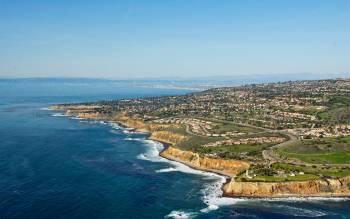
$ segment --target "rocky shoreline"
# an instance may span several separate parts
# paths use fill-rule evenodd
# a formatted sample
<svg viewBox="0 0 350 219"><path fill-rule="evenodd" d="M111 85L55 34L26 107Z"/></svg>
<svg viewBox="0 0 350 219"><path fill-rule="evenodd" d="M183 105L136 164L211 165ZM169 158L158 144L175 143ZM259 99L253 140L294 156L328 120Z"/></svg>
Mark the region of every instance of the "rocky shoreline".
<svg viewBox="0 0 350 219"><path fill-rule="evenodd" d="M137 131L146 132L150 133L149 139L162 143L164 148L159 155L167 159L182 163L194 169L211 172L225 176L227 178L226 182L222 187L223 195L227 197L261 198L265 198L316 197L350 197L350 176L337 179L322 179L303 181L279 182L237 182L233 179L235 175L249 168L250 164L248 162L236 160L226 160L206 157L190 151L185 151L176 147L176 140L181 137L167 133L160 133L152 129L155 127L147 127L142 121L133 119L123 115L111 118L100 113L88 112L95 106L82 106L68 107L63 105L61 106L53 106L52 109L57 110L64 110L68 116L75 116L86 119L103 120L117 123L121 126L127 128L131 128Z"/></svg>

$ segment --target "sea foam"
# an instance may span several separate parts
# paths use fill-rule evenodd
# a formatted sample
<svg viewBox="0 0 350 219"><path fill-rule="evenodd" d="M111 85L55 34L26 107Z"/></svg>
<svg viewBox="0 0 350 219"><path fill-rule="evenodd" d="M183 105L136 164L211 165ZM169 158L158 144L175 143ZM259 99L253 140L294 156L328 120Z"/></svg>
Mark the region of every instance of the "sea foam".
<svg viewBox="0 0 350 219"><path fill-rule="evenodd" d="M53 111L53 109L46 107L42 107L44 108L40 108L40 110L45 111Z"/></svg>
<svg viewBox="0 0 350 219"><path fill-rule="evenodd" d="M51 116L58 117L67 117L67 115L63 113L56 113Z"/></svg>
<svg viewBox="0 0 350 219"><path fill-rule="evenodd" d="M163 144L152 140L138 140L147 145L147 149L145 153L138 155L136 158L153 162L165 162L170 164L173 166L165 169L156 170L157 173L164 173L177 171L185 173L192 174L200 175L208 179L214 180L214 182L205 184L205 186L202 190L203 196L203 202L208 206L205 208L200 210L200 212L205 213L217 209L221 206L228 205L232 205L240 201L244 201L247 199L230 198L222 197L223 192L222 192L221 188L226 181L226 177L213 173L194 169L184 164L174 161L168 160L158 155L164 148ZM182 211L173 211L174 215L174 214ZM183 214L180 215L183 216Z"/></svg>
<svg viewBox="0 0 350 219"><path fill-rule="evenodd" d="M196 217L197 213L195 212L188 212L179 210L175 210L171 212L166 216L165 217L165 218L182 219L190 219Z"/></svg>

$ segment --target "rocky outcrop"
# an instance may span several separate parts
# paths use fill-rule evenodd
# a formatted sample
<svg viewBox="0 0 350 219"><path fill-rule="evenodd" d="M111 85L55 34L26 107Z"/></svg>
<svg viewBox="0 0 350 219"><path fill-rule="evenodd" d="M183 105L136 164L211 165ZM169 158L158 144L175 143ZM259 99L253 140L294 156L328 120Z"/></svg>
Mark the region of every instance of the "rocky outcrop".
<svg viewBox="0 0 350 219"><path fill-rule="evenodd" d="M122 120L116 120L119 122L124 126L128 127L133 128L139 131L148 131L148 130L144 122L140 120L134 119L128 118L130 119Z"/></svg>
<svg viewBox="0 0 350 219"><path fill-rule="evenodd" d="M218 173L231 176L236 174L249 168L249 163L241 161L235 160L229 160L217 159L206 157L190 151L186 151L170 146L160 154L165 158L183 163L197 169L209 171Z"/></svg>
<svg viewBox="0 0 350 219"><path fill-rule="evenodd" d="M276 197L274 198L283 197L337 197L350 196L350 176L338 179L324 179L304 181L286 182L235 182L233 179L223 187L224 194L228 196L243 197Z"/></svg>

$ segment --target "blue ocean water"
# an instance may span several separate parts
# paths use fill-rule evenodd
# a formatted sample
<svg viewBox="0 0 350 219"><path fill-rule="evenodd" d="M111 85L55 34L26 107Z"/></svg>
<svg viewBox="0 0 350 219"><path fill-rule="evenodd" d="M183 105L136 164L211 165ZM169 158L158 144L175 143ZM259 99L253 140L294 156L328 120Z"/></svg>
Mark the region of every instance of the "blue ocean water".
<svg viewBox="0 0 350 219"><path fill-rule="evenodd" d="M73 84L57 83L51 84L29 83L0 83L0 218L154 218L350 218L350 201L342 199L331 200L323 199L311 199L307 200L297 199L271 200L233 199L220 197L220 187L224 179L213 174L193 170L183 165L168 161L158 156L158 152L163 148L161 144L147 140L147 134L131 132L113 124L62 117L56 112L44 109L52 103L75 102L160 95L182 94L190 91L186 90L154 89L98 84Z"/></svg>

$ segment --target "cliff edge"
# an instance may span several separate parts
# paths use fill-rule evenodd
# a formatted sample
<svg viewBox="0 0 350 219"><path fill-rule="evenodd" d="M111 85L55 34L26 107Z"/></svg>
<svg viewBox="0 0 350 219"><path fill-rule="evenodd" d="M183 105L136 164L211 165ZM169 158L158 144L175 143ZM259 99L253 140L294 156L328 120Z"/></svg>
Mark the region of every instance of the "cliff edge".
<svg viewBox="0 0 350 219"><path fill-rule="evenodd" d="M225 184L223 188L224 193L226 196L241 197L256 197L260 198L271 197L275 198L286 197L350 197L350 176L341 178L337 179L322 179L305 181L285 182L235 182L233 178L229 183Z"/></svg>

